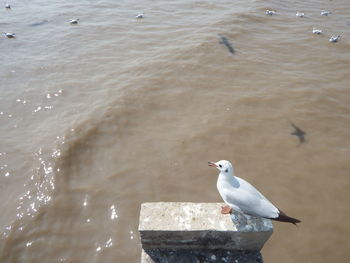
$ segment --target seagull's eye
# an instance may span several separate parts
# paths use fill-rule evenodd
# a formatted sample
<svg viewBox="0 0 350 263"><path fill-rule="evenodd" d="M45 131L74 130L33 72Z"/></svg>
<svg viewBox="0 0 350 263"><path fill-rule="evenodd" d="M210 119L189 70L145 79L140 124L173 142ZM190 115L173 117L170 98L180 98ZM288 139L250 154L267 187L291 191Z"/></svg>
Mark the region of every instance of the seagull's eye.
<svg viewBox="0 0 350 263"><path fill-rule="evenodd" d="M219 164L219 167L222 168L222 166L223 165Z"/></svg>

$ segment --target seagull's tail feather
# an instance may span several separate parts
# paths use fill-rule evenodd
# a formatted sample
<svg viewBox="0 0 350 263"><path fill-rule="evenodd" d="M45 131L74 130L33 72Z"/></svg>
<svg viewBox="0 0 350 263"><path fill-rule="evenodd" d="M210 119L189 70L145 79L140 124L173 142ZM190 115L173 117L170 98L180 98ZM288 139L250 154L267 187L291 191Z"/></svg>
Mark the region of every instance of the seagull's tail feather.
<svg viewBox="0 0 350 263"><path fill-rule="evenodd" d="M301 221L295 218L290 217L288 216L280 210L278 211L280 212L278 217L276 218L270 218L273 220L283 222L288 222L293 224L296 225L296 224L301 222Z"/></svg>

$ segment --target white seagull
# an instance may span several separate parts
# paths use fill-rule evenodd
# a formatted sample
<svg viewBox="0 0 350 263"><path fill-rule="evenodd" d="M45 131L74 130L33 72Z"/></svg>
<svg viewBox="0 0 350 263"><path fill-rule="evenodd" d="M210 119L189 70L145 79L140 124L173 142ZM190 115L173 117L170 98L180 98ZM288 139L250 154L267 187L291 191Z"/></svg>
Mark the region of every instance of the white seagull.
<svg viewBox="0 0 350 263"><path fill-rule="evenodd" d="M6 3L5 6L6 9L11 9L11 8L10 4Z"/></svg>
<svg viewBox="0 0 350 263"><path fill-rule="evenodd" d="M14 33L7 32L3 32L4 35L8 38L16 38Z"/></svg>
<svg viewBox="0 0 350 263"><path fill-rule="evenodd" d="M322 30L314 28L313 27L312 33L315 34L319 34L317 35L322 34Z"/></svg>
<svg viewBox="0 0 350 263"><path fill-rule="evenodd" d="M329 42L334 42L332 43L338 42L338 40L342 37L339 35L337 36L332 36L329 40Z"/></svg>
<svg viewBox="0 0 350 263"><path fill-rule="evenodd" d="M296 15L298 17L304 17L305 15L305 13L297 12Z"/></svg>
<svg viewBox="0 0 350 263"><path fill-rule="evenodd" d="M217 183L217 187L220 194L227 206L222 207L221 214L230 214L234 210L253 216L266 218L278 221L291 223L295 224L301 222L300 220L290 217L285 214L275 206L256 189L256 188L246 181L238 177L234 176L234 169L231 163L225 160L223 160L216 162L208 162L209 166L215 167L220 171Z"/></svg>
<svg viewBox="0 0 350 263"><path fill-rule="evenodd" d="M321 15L328 16L330 13L331 15L331 11L322 10L321 13Z"/></svg>
<svg viewBox="0 0 350 263"><path fill-rule="evenodd" d="M266 15L271 15L269 16L276 14L276 11L272 10L266 10Z"/></svg>
<svg viewBox="0 0 350 263"><path fill-rule="evenodd" d="M79 19L72 19L68 22L71 24L78 24Z"/></svg>
<svg viewBox="0 0 350 263"><path fill-rule="evenodd" d="M144 14L140 13L141 14L137 14L136 17L137 19L141 19L144 18Z"/></svg>

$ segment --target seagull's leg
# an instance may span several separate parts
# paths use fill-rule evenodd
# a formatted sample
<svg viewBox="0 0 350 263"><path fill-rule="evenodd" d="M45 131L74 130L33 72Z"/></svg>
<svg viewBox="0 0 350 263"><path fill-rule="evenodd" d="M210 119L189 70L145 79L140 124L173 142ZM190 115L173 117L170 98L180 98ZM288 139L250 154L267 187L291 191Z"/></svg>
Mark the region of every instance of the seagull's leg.
<svg viewBox="0 0 350 263"><path fill-rule="evenodd" d="M233 209L229 206L222 206L221 209L221 214L231 214L233 211Z"/></svg>

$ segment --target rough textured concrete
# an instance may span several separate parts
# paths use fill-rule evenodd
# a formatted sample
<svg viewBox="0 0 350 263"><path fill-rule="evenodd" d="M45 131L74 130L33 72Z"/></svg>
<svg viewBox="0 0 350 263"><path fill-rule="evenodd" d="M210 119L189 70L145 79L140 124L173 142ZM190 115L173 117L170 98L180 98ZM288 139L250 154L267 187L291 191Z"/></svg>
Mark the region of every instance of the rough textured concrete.
<svg viewBox="0 0 350 263"><path fill-rule="evenodd" d="M142 263L204 263L208 262L213 263L215 262L220 263L264 263L260 252L254 251L219 250L195 249L196 250L188 249L148 249L142 251L141 262Z"/></svg>
<svg viewBox="0 0 350 263"><path fill-rule="evenodd" d="M264 244L272 233L273 229L271 221L267 219L253 217L239 213L235 213L232 215L224 215L220 214L222 203L168 203L160 202L158 203L144 203L141 207L139 229L142 245L145 250L156 249L196 249L240 251L260 251Z"/></svg>

